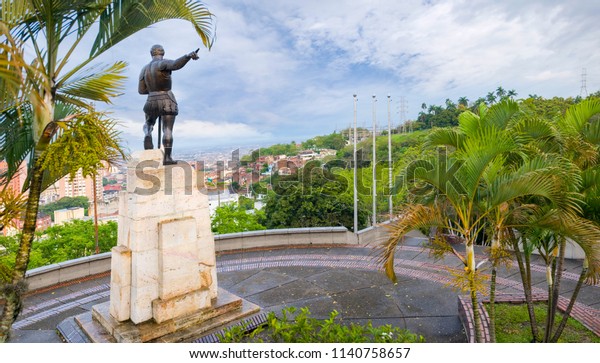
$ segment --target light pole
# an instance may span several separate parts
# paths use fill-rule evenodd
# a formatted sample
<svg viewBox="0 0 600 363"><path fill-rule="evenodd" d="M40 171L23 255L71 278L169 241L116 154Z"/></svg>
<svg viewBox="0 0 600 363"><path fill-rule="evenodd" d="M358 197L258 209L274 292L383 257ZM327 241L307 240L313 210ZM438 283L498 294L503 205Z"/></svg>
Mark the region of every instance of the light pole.
<svg viewBox="0 0 600 363"><path fill-rule="evenodd" d="M358 206L357 183L357 149L356 151L357 145L357 96L358 95L354 94L354 122L353 153L353 176L354 174L353 181L353 185L354 219L354 228L353 232L356 233L358 232L358 212L357 210Z"/></svg>
<svg viewBox="0 0 600 363"><path fill-rule="evenodd" d="M377 216L376 212L377 206L376 199L377 195L376 188L376 116L375 103L377 102L376 95L372 95L373 103L372 111L373 115L372 136L373 141L372 172L372 200L373 198L372 205L373 210L372 221L372 225L375 226L377 222Z"/></svg>
<svg viewBox="0 0 600 363"><path fill-rule="evenodd" d="M388 93L388 151L388 158L389 180L389 218L391 222L393 215L392 192L392 160L391 137L391 113L390 109L391 97Z"/></svg>
<svg viewBox="0 0 600 363"><path fill-rule="evenodd" d="M93 186L94 206L94 217L95 249L95 254L100 254L99 243L98 218L97 203L97 169L95 174L94 172L92 178L93 182Z"/></svg>

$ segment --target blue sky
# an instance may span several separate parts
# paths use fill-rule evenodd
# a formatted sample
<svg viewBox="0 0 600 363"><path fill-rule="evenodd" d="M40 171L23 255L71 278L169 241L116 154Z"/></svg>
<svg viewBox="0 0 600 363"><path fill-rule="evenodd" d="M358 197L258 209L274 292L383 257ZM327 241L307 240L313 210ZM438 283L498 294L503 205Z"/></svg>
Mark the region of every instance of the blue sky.
<svg viewBox="0 0 600 363"><path fill-rule="evenodd" d="M198 151L300 141L347 127L353 122L353 94L358 94L358 124L369 126L372 122L372 95L377 95L376 116L378 123L387 125L387 94L391 96L392 123L398 125L401 119L399 102L402 96L406 99L408 120L416 118L422 103L443 105L447 97L456 102L461 95L473 100L499 87L517 90L519 98L533 93L545 97L560 96L576 96L580 93L582 68L586 69L587 92L600 91L600 29L597 25L600 12L600 2L583 0L566 1L538 0L411 1L403 0L319 0L290 1L252 0L205 1L215 15L217 39L212 50L200 49L200 60L190 62L185 68L174 73L174 92L181 108L174 130L175 148L190 148ZM149 49L156 42L165 46L166 58L176 58L199 47L201 43L189 24L181 21L167 21L146 30L119 44L100 60L107 63L123 60L129 64L124 94L107 107L122 125L124 137L133 151L141 148L144 96L137 95L137 79L140 69L150 60Z"/></svg>

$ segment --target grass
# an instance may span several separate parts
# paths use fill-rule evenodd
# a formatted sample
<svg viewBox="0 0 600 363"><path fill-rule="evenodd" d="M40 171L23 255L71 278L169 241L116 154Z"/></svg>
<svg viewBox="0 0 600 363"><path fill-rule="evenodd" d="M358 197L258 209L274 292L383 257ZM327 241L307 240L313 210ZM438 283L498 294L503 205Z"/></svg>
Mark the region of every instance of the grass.
<svg viewBox="0 0 600 363"><path fill-rule="evenodd" d="M526 304L508 304L500 303L496 305L496 340L500 343L524 343L531 342L532 338L529 317ZM600 343L600 337L596 336L595 334L573 318L569 318L566 326L558 342L585 343ZM547 312L545 303L536 303L534 306L536 320L538 324L539 334L543 336ZM555 327L559 324L563 317L561 313L557 313Z"/></svg>

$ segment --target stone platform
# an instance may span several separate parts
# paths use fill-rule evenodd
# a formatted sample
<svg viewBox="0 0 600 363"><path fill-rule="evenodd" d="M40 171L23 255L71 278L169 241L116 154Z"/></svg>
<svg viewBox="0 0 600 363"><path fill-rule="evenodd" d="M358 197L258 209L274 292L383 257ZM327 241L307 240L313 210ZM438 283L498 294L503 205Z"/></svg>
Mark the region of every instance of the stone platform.
<svg viewBox="0 0 600 363"><path fill-rule="evenodd" d="M96 343L109 343L178 342L183 342L200 337L216 329L254 314L261 310L258 306L219 288L218 296L213 302L212 307L203 309L196 312L159 323L150 320L137 325L130 321L119 322L111 316L109 302L104 303L93 306L92 311L75 316L75 321L90 341Z"/></svg>

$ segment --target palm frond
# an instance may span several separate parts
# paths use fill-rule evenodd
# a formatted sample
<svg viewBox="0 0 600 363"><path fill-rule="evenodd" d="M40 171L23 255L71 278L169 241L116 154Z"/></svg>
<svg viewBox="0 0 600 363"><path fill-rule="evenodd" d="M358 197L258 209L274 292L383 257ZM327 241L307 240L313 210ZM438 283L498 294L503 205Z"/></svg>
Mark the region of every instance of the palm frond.
<svg viewBox="0 0 600 363"><path fill-rule="evenodd" d="M0 21L6 24L10 28L14 27L21 23L23 19L28 18L34 11L34 7L32 1L18 0L4 0L0 2Z"/></svg>
<svg viewBox="0 0 600 363"><path fill-rule="evenodd" d="M83 109L89 109L92 107L91 104L86 102L85 100L78 97L73 97L69 95L58 93L55 98L57 102L57 103L66 104L72 105L73 107ZM57 119L61 119L59 118L54 118Z"/></svg>
<svg viewBox="0 0 600 363"><path fill-rule="evenodd" d="M4 41L0 43L0 111L16 106L26 95L22 91L25 81L25 72L28 65L23 56L23 50L20 44L15 41L10 33L8 25L0 20L0 36L5 37Z"/></svg>
<svg viewBox="0 0 600 363"><path fill-rule="evenodd" d="M393 222L386 226L389 230L388 239L378 247L379 255L378 262L382 264L387 277L394 282L397 280L394 268L394 255L397 245L402 242L405 235L412 230L422 228L428 228L434 226L442 227L445 226L446 220L442 215L439 208L417 204L415 205L409 205L401 211L398 220Z"/></svg>
<svg viewBox="0 0 600 363"><path fill-rule="evenodd" d="M463 149L456 152L457 158L465 162L457 173L466 192L472 197L479 187L484 174L491 162L501 155L513 151L518 147L515 138L510 135L495 128L487 127L479 130L473 137L469 137L463 144Z"/></svg>
<svg viewBox="0 0 600 363"><path fill-rule="evenodd" d="M529 138L527 141L542 140L550 140L556 142L560 142L560 133L556 129L554 125L551 121L538 117L522 117L512 128L514 132L524 135Z"/></svg>
<svg viewBox="0 0 600 363"><path fill-rule="evenodd" d="M480 126L480 118L481 117L468 110L461 113L458 118L459 122L458 128L463 134L467 135L471 135L475 133L479 130Z"/></svg>
<svg viewBox="0 0 600 363"><path fill-rule="evenodd" d="M529 225L535 228L541 228L549 230L568 238L581 247L585 254L589 266L588 275L588 281L594 284L600 280L600 227L594 222L572 213L567 213L557 209L551 209L539 214L534 215Z"/></svg>
<svg viewBox="0 0 600 363"><path fill-rule="evenodd" d="M80 98L109 103L111 98L117 96L122 88L125 77L123 73L127 64L123 62L117 62L109 66L105 66L99 65L87 68L71 76L70 79L62 79L57 82L60 93L71 97L63 99L67 102L71 99Z"/></svg>
<svg viewBox="0 0 600 363"><path fill-rule="evenodd" d="M491 208L523 197L532 196L542 197L562 209L577 212L581 211L580 202L581 196L573 191L581 180L576 167L566 159L558 158L548 158L540 156L528 160L515 170L498 176L489 186L489 196L488 203Z"/></svg>
<svg viewBox="0 0 600 363"><path fill-rule="evenodd" d="M506 99L502 101L491 106L488 110L482 122L484 126L493 126L501 130L506 129L510 121L521 112L520 111L519 106L517 102L511 99Z"/></svg>
<svg viewBox="0 0 600 363"><path fill-rule="evenodd" d="M31 117L32 108L30 104L26 103L21 105L19 108L15 107L11 108L0 114L0 160L5 160L8 165L6 172L0 175L0 179L10 180L19 169L22 163L30 157L33 151L35 145L31 128L28 123L22 122L22 120Z"/></svg>
<svg viewBox="0 0 600 363"><path fill-rule="evenodd" d="M98 15L93 15L95 11L103 10L103 4L107 1L73 0L33 1L29 0L17 0L15 1L3 1L3 3L9 3L12 8L17 11L12 10L10 17L14 36L24 41L36 39L43 33L47 33L49 30L53 32L59 42L63 41L66 37L79 30L74 24L83 25L82 20L92 17L96 20ZM88 21L88 28L93 23ZM14 3L22 3L17 5Z"/></svg>
<svg viewBox="0 0 600 363"><path fill-rule="evenodd" d="M436 129L432 129L427 136L424 147L439 146L450 146L456 148L460 148L465 139L465 135L457 129L453 128L438 128Z"/></svg>
<svg viewBox="0 0 600 363"><path fill-rule="evenodd" d="M590 98L570 107L567 111L564 117L560 119L558 125L564 132L568 132L580 134L593 116L600 113L600 99L594 98Z"/></svg>
<svg viewBox="0 0 600 363"><path fill-rule="evenodd" d="M585 140L590 143L596 145L600 144L600 119L596 119L592 118L591 122L587 123L583 128L582 133Z"/></svg>
<svg viewBox="0 0 600 363"><path fill-rule="evenodd" d="M440 194L445 195L450 199L452 203L459 203L462 199L462 195L466 194L464 187L456 176L461 170L463 161L451 158L447 154L443 148L438 150L437 156L432 156L413 161L406 168L402 175L411 193L423 196L427 194L439 195Z"/></svg>
<svg viewBox="0 0 600 363"><path fill-rule="evenodd" d="M586 169L587 170L582 171L581 176L582 181L581 186L580 192L585 196L590 196L597 195L600 191L600 165L595 167Z"/></svg>
<svg viewBox="0 0 600 363"><path fill-rule="evenodd" d="M171 19L180 19L190 21L206 48L211 48L214 39L212 23L213 16L202 2L195 0L173 0L169 1L151 0L113 0L105 9L99 17L99 31L89 57L94 58L122 40L142 29L164 20Z"/></svg>

